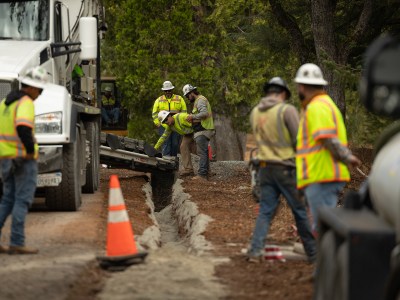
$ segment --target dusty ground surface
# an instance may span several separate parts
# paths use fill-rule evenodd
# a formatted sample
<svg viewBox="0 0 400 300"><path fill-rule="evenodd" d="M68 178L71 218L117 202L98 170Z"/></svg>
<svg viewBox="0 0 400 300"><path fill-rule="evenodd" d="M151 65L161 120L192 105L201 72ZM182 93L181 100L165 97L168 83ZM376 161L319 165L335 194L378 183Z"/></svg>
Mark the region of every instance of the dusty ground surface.
<svg viewBox="0 0 400 300"><path fill-rule="evenodd" d="M192 179L186 178L179 184L190 197L185 202L193 206L198 214L211 217L211 221L205 223L205 230L200 232L208 242L205 251L195 251L189 236L175 220L173 208L169 207L158 213L153 212L148 197L150 175L131 171L101 169L101 190L93 195L84 195L82 208L79 212L67 213L47 212L38 205L27 217L27 244L41 249L40 254L33 256L18 256L0 255L0 299L283 299L310 299L312 295L312 283L309 279L314 267L302 260L288 260L284 262L248 264L242 250L247 248L256 217L257 204L252 200L249 174L245 162L219 162L211 164L216 173L209 182L199 184ZM107 231L108 183L110 174L118 175L136 240L142 241L148 228L156 227L160 232L159 243L142 242L149 254L144 264L131 266L123 272L108 272L101 269L96 260L97 255L104 254ZM268 242L285 246L296 240L291 227L293 220L288 207L283 202L272 224ZM363 161L362 172L368 173L372 154L370 150L357 149L353 150ZM365 178L354 170L352 182L346 188L355 189ZM7 243L9 235L7 223L0 242Z"/></svg>

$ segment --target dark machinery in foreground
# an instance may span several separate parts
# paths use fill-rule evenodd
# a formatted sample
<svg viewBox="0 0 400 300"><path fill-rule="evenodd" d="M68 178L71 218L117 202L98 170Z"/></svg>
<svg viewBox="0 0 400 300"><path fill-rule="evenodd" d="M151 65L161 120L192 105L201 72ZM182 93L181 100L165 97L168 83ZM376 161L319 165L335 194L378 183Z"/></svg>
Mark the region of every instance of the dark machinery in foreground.
<svg viewBox="0 0 400 300"><path fill-rule="evenodd" d="M371 299L400 299L400 122L395 122L384 131L378 141L375 148L375 157L370 175L359 191L346 194L344 207L338 208L325 208L320 210L320 235L314 299L322 300L337 299L346 300ZM378 39L369 48L365 57L365 67L360 86L361 99L365 106L373 113L394 118L400 118L400 42L387 36Z"/></svg>

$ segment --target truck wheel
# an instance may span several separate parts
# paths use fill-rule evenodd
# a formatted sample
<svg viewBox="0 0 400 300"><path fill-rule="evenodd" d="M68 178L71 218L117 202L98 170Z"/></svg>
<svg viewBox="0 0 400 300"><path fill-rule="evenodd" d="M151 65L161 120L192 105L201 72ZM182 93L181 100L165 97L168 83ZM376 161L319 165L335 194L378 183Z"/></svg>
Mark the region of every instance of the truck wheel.
<svg viewBox="0 0 400 300"><path fill-rule="evenodd" d="M63 159L62 180L59 186L46 188L46 204L49 209L60 211L77 211L81 204L81 194L80 171L80 146L81 140L79 130L76 128L76 134L77 138L74 143L63 145Z"/></svg>
<svg viewBox="0 0 400 300"><path fill-rule="evenodd" d="M333 277L335 273L336 267L336 261L335 257L336 247L335 233L331 230L328 230L322 237L320 243L320 248L317 255L317 259L315 279L315 300L325 300L332 299L333 292L334 288Z"/></svg>
<svg viewBox="0 0 400 300"><path fill-rule="evenodd" d="M99 155L99 149L100 145L99 138L99 126L97 121L95 122L89 122L85 124L86 128L86 140L87 138L86 145L87 145L86 149L88 150L89 154L87 158L86 171L86 184L82 188L83 193L94 193L98 189L99 183L99 162L100 164Z"/></svg>
<svg viewBox="0 0 400 300"><path fill-rule="evenodd" d="M151 181L153 200L154 206L156 212L160 211L171 203L172 195L172 187L176 180L176 172L172 172L154 171L151 175Z"/></svg>
<svg viewBox="0 0 400 300"><path fill-rule="evenodd" d="M335 288L333 289L334 295L333 300L344 300L348 299L348 295L349 289L348 285L349 283L349 263L348 265L349 257L349 250L348 243L346 242L341 244L337 252L336 267L337 265L336 272L334 278L333 285Z"/></svg>

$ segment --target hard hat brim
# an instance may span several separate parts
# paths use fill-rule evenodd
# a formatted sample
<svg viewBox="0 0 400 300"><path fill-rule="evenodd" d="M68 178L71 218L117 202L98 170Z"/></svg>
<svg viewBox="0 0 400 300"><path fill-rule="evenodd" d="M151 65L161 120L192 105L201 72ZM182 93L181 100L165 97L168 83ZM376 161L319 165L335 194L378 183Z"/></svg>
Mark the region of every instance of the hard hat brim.
<svg viewBox="0 0 400 300"><path fill-rule="evenodd" d="M184 94L185 97L191 92L195 90L196 88L197 90L197 87L193 87L193 88Z"/></svg>
<svg viewBox="0 0 400 300"><path fill-rule="evenodd" d="M286 87L282 85L278 84L271 83L267 83L266 85L265 83L264 89L267 90L271 87L274 87L272 86L283 88L288 94L288 100L291 96L291 94L290 90Z"/></svg>
<svg viewBox="0 0 400 300"><path fill-rule="evenodd" d="M172 90L176 87L173 86L169 88L161 88L161 90L165 91Z"/></svg>
<svg viewBox="0 0 400 300"><path fill-rule="evenodd" d="M324 86L328 85L328 82L323 79L315 79L299 78L295 78L294 81L295 83L309 85L315 85Z"/></svg>
<svg viewBox="0 0 400 300"><path fill-rule="evenodd" d="M170 113L166 115L161 121L161 123L165 123L164 122L171 114Z"/></svg>
<svg viewBox="0 0 400 300"><path fill-rule="evenodd" d="M41 89L43 89L45 88L47 84L45 83L40 83L36 81L29 78L23 78L19 81L22 83L26 85Z"/></svg>

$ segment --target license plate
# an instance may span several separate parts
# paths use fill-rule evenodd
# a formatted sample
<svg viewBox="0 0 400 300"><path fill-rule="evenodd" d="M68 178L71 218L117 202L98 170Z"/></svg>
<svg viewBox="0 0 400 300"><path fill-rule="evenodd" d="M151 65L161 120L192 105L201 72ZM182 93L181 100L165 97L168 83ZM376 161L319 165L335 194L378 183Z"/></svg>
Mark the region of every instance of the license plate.
<svg viewBox="0 0 400 300"><path fill-rule="evenodd" d="M62 175L59 171L58 173L40 174L38 175L37 180L37 187L53 186L57 186L61 183L62 179Z"/></svg>

